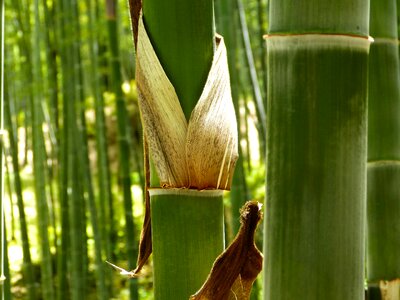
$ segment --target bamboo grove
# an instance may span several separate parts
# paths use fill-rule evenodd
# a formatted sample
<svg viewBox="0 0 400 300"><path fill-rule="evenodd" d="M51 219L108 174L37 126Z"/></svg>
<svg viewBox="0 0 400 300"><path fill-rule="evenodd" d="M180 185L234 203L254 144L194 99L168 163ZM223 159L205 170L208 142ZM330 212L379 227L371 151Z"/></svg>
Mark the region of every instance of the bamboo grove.
<svg viewBox="0 0 400 300"><path fill-rule="evenodd" d="M144 208L144 195L142 191L145 182L142 136L135 81L135 63L128 8L126 1L20 1L5 1L5 89L4 122L8 132L4 143L5 162L3 170L6 183L4 205L9 259L4 261L6 268L4 290L7 299L152 299L152 269L146 265L142 277L127 280L106 263L106 260L130 270L135 267ZM262 171L258 170L262 149L250 150L250 143L257 146L259 142L251 142L249 127L258 132L258 108L252 100L253 89L250 74L263 74L265 65L261 50L264 45L261 37L266 25L265 21L256 19L247 25L260 38L242 45L242 26L237 22L233 30L235 54L247 72L236 79L242 85L237 91L237 105L242 111L241 138L246 146L242 151L241 175L236 179L239 183L234 204L225 208L229 241L239 228L239 208L251 196L243 174L254 174L249 184L258 188L257 197L262 201ZM263 15L266 4L261 0L246 4L251 13ZM228 13L221 9L218 13L223 18L239 18L239 10L235 5ZM247 64L246 51L254 51L252 64ZM265 93L260 80L258 93ZM222 251L223 239L215 255Z"/></svg>
<svg viewBox="0 0 400 300"><path fill-rule="evenodd" d="M1 0L2 34L3 39L0 125L5 125L0 131L1 204L4 221L1 225L0 282L2 299L52 300L73 299L184 300L226 299L277 300L400 300L400 213L399 172L400 141L399 4L397 0L304 0L169 0Z"/></svg>

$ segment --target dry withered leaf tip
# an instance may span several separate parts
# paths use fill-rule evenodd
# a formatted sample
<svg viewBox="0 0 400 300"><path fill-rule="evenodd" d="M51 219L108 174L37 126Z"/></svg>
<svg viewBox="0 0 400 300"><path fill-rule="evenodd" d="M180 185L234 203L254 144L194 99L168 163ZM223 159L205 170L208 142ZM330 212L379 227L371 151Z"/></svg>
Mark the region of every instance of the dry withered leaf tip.
<svg viewBox="0 0 400 300"><path fill-rule="evenodd" d="M255 231L262 217L261 204L255 201L250 201L245 204L241 210L241 226L237 235L231 244L216 260L206 281L198 292L194 295L190 297L190 300L213 300L218 299L223 300L228 299L245 300L249 299L253 283L262 269L263 255L257 248L254 241Z"/></svg>

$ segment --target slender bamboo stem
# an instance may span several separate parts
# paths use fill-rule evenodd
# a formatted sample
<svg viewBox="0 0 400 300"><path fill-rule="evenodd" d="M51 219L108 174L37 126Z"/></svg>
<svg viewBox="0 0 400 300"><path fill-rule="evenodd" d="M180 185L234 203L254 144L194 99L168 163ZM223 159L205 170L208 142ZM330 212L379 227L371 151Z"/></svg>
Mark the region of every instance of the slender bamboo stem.
<svg viewBox="0 0 400 300"><path fill-rule="evenodd" d="M379 291L374 292L373 289L379 289L379 281L400 279L400 259L398 252L400 245L400 237L398 233L400 229L400 189L398 183L400 179L400 121L397 113L400 108L400 76L399 71L400 65L399 56L396 0L377 1L371 0L371 16L370 20L371 34L375 40L371 47L370 60L368 112L369 116L368 125L368 204L367 249L367 276L369 288L369 298L373 300L382 298Z"/></svg>
<svg viewBox="0 0 400 300"><path fill-rule="evenodd" d="M264 43L263 36L266 32L267 31L266 26L265 14L263 13L268 10L266 9L267 3L268 0L257 0L257 12L259 40L260 54L259 58L261 63L261 74L263 85L264 91L263 96L264 94L264 108L266 105L267 83L267 75L266 54L266 44Z"/></svg>
<svg viewBox="0 0 400 300"><path fill-rule="evenodd" d="M239 111L239 105L238 76L237 60L236 58L237 46L236 29L237 25L236 18L236 12L235 7L230 0L221 0L217 2L218 8L218 32L223 35L227 48L228 59L231 83L232 95L233 102L234 102L237 119L238 128L241 128L241 119ZM234 174L232 186L230 194L231 200L231 227L233 235L232 239L238 231L240 226L240 215L239 210L249 198L247 187L243 162L242 148L239 142L239 157L236 166L236 170Z"/></svg>
<svg viewBox="0 0 400 300"><path fill-rule="evenodd" d="M83 85L81 81L80 70L80 53L78 45L80 41L79 12L76 1L72 0L64 1L64 11L66 20L69 20L65 29L68 40L65 45L68 56L68 60L70 64L67 68L66 77L72 89L72 93L65 100L66 119L64 121L64 126L68 126L68 139L69 141L67 149L67 184L69 208L69 214L70 256L70 283L71 299L77 300L85 297L87 284L86 283L85 265L86 247L86 225L86 218L83 212L84 202L81 196L82 195L81 184L78 170L80 166L77 156L75 154L77 150L77 144L74 140L78 133L77 128L77 103L81 103L82 92L80 87Z"/></svg>
<svg viewBox="0 0 400 300"><path fill-rule="evenodd" d="M246 59L245 59L249 72L250 81L252 86L252 91L255 103L256 111L258 119L257 127L259 131L259 140L261 144L261 149L260 153L263 154L265 153L266 145L265 141L266 129L266 120L265 109L261 91L259 83L257 76L255 64L250 42L250 37L247 24L243 5L242 0L236 0L237 11L239 16L240 25L240 29L242 40L244 47ZM261 155L261 156L263 160L263 155Z"/></svg>
<svg viewBox="0 0 400 300"><path fill-rule="evenodd" d="M128 266L130 270L134 269L136 265L136 259L138 251L136 247L138 240L135 235L135 229L133 217L133 204L131 192L130 163L130 142L128 134L128 116L125 101L122 92L122 82L119 43L119 34L117 24L117 1L111 0L106 0L106 7L109 44L111 52L111 57L112 85L112 89L115 94L116 100L116 107L118 122L119 159L119 176L122 184L125 222L126 250L128 257ZM138 288L137 279L135 277L129 281L130 299L134 300L138 299Z"/></svg>
<svg viewBox="0 0 400 300"><path fill-rule="evenodd" d="M6 300L11 299L11 281L9 269L7 239L5 217L4 207L5 208L4 200L5 192L4 194L5 186L5 172L4 165L5 161L4 140L4 119L5 79L5 7L4 1L0 1L0 7L1 11L0 16L0 42L0 69L0 121L0 127L1 131L0 140L0 180L1 184L0 193L0 231L1 241L0 250L1 286L0 291L2 299ZM13 208L11 205L11 211Z"/></svg>
<svg viewBox="0 0 400 300"><path fill-rule="evenodd" d="M33 165L35 181L35 191L39 236L41 251L41 259L42 293L43 299L48 300L54 300L54 295L53 276L48 228L49 224L48 219L48 210L45 184L45 177L43 171L46 168L45 163L45 151L43 134L42 129L41 98L40 84L42 76L41 71L40 46L40 29L39 6L38 0L35 0L34 7L35 22L33 39L34 51L33 70L36 86L36 95L32 99L31 103L32 125L32 130L33 136L32 140L33 148Z"/></svg>
<svg viewBox="0 0 400 300"><path fill-rule="evenodd" d="M95 30L97 22L95 11L98 6L93 5L93 0L87 0L89 19L88 25L89 29L89 54L91 62L89 72L91 81L90 84L95 102L96 128L96 147L98 158L97 157L98 177L98 200L100 204L99 214L101 229L103 232L104 244L107 258L113 260L114 257L112 244L115 236L114 227L112 196L110 184L110 173L108 161L104 107L104 101L101 90L101 74L99 71L99 66L100 62L99 55L100 40L97 35Z"/></svg>
<svg viewBox="0 0 400 300"><path fill-rule="evenodd" d="M69 212L70 208L70 204L68 200L68 169L69 159L68 150L69 146L72 142L70 138L68 122L69 116L68 102L73 98L73 88L71 78L71 73L70 69L72 65L70 55L69 46L64 38L60 45L60 53L62 76L62 82L63 106L62 115L63 125L61 135L59 167L59 217L61 229L61 236L57 250L57 300L69 299L70 295L68 279L68 267L67 263L69 258L68 254L70 249L70 240L69 236L70 228ZM58 35L65 38L68 36L67 25L67 16L66 11L69 5L63 1L56 1L58 16L57 23Z"/></svg>
<svg viewBox="0 0 400 300"><path fill-rule="evenodd" d="M82 166L80 176L83 180L84 190L87 191L87 197L85 197L87 207L89 208L90 222L93 230L94 246L94 258L96 266L96 282L97 286L96 292L98 300L106 300L110 299L106 284L105 269L103 254L103 241L102 232L99 225L98 210L95 199L95 196L93 186L92 171L90 168L90 164L88 144L88 138L87 125L85 110L84 99L81 99L81 102L79 106L80 116L80 123L78 123L79 139L77 152L83 154L78 157L78 164Z"/></svg>
<svg viewBox="0 0 400 300"><path fill-rule="evenodd" d="M10 103L11 99L9 98L4 102L5 124L8 129L8 136L12 161L14 180L15 192L17 199L17 203L21 238L23 255L23 272L27 289L28 299L32 300L36 299L35 282L32 262L30 250L30 246L27 223L22 191L22 184L20 174L20 169L18 159L18 143L16 143L16 129L12 121Z"/></svg>

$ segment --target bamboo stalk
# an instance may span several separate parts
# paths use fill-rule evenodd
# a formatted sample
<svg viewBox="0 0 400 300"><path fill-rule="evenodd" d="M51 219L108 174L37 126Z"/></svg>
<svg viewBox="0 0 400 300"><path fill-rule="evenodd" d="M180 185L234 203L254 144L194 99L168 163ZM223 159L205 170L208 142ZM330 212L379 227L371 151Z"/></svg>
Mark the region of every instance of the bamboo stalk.
<svg viewBox="0 0 400 300"><path fill-rule="evenodd" d="M81 167L82 170L79 177L83 179L84 190L87 191L87 197L84 197L86 201L86 205L89 209L90 221L93 230L94 248L94 259L96 266L96 280L97 288L96 290L97 298L101 300L108 300L109 298L108 292L106 284L105 269L103 253L103 241L102 232L99 225L98 210L96 203L93 185L92 172L90 165L88 145L88 138L87 125L85 110L84 99L81 99L81 105L79 105L80 117L80 122L78 125L79 135L80 139L79 140L77 152L83 154L78 157L78 163Z"/></svg>
<svg viewBox="0 0 400 300"><path fill-rule="evenodd" d="M227 46L227 50L230 76L231 80L232 93L232 97L235 107L235 111L239 112L239 103L238 79L237 56L237 47L236 28L237 26L235 5L232 5L231 0L221 0L216 3L218 5L217 16L218 20L217 27L218 32L223 35ZM240 215L239 210L250 197L247 188L245 173L243 162L242 148L239 142L239 155L232 183L232 188L230 192L231 206L231 227L232 235L230 238L232 239L238 231L240 227ZM238 128L241 128L241 119L239 113L237 115L237 120Z"/></svg>
<svg viewBox="0 0 400 300"><path fill-rule="evenodd" d="M22 184L20 175L20 171L18 159L18 143L16 143L16 129L12 121L10 103L11 99L9 98L4 102L5 124L8 129L8 136L12 161L14 181L15 191L17 202L21 238L23 255L23 272L27 289L28 299L32 300L36 299L36 293L34 275L30 249L30 245L24 204L22 190Z"/></svg>
<svg viewBox="0 0 400 300"><path fill-rule="evenodd" d="M59 172L58 176L59 180L59 220L62 231L61 232L59 244L57 248L57 299L60 300L68 299L69 295L67 272L67 254L69 251L69 238L68 234L70 225L68 213L69 209L67 189L68 181L67 164L68 166L68 151L67 153L68 144L72 142L69 140L68 127L64 125L62 128L60 141L59 164ZM60 54L62 69L62 79L63 107L68 108L68 100L72 91L69 85L67 70L69 63L67 57L66 47L63 44L60 48ZM59 16L59 24L58 28L61 32L61 36L65 36L64 21L63 17ZM68 117L67 110L68 109L62 109L62 120L66 121ZM57 4L58 12L63 11L64 6L62 1L58 1Z"/></svg>
<svg viewBox="0 0 400 300"><path fill-rule="evenodd" d="M261 149L260 153L263 160L266 147L265 139L266 131L266 113L263 100L259 82L258 80L253 54L251 47L250 38L243 4L241 0L236 0L237 12L239 16L241 37L242 37L242 41L245 52L245 60L249 73L256 110L258 121L257 127L259 132L259 140L261 144Z"/></svg>
<svg viewBox="0 0 400 300"><path fill-rule="evenodd" d="M264 299L273 300L293 299L358 300L364 299L364 241L366 166L366 134L367 126L366 111L367 79L369 42L368 37L368 1L304 1L295 5L290 1L270 1L270 28L267 40L268 61L267 152L265 247L266 258L264 269Z"/></svg>
<svg viewBox="0 0 400 300"><path fill-rule="evenodd" d="M119 154L119 177L122 184L125 222L126 250L128 257L128 266L130 270L135 268L138 251L136 247L137 241L133 217L133 202L131 193L130 162L130 142L128 134L128 115L124 97L122 93L122 84L119 41L119 34L117 24L117 1L113 0L106 0L106 10L108 33L109 45L111 53L110 62L112 75L112 89L115 94L116 100L116 105L118 128ZM136 278L129 280L130 299L134 300L138 299L138 283Z"/></svg>
<svg viewBox="0 0 400 300"><path fill-rule="evenodd" d="M81 178L78 171L81 165L75 153L78 149L77 144L74 140L78 134L77 125L77 104L81 102L82 92L80 88L83 85L81 81L80 58L80 51L78 46L80 39L79 11L77 6L77 2L68 0L64 2L64 9L65 19L69 21L64 23L66 36L65 48L69 65L66 66L65 79L68 83L71 89L71 93L65 97L64 104L64 108L66 111L64 125L68 127L67 162L67 184L69 208L69 231L64 234L69 234L70 242L70 250L69 254L70 262L70 295L71 299L78 300L83 298L86 294L87 288L85 264L86 258L86 218L84 212L84 201L82 201Z"/></svg>
<svg viewBox="0 0 400 300"><path fill-rule="evenodd" d="M370 60L369 87L368 154L368 190L367 263L367 275L370 299L381 299L379 288L380 281L390 281L400 278L400 259L398 252L400 245L400 237L398 233L400 229L400 191L398 183L400 179L400 121L397 113L400 108L400 96L399 55L396 0L377 1L371 0L371 16L370 21L371 33L375 41L371 47ZM400 296L400 290L398 286L398 293Z"/></svg>
<svg viewBox="0 0 400 300"><path fill-rule="evenodd" d="M88 25L89 29L89 57L92 62L89 69L90 79L90 84L95 102L96 130L96 149L98 157L97 161L98 173L98 200L100 204L99 214L101 229L103 232L104 244L107 258L113 260L114 256L112 244L115 236L114 227L112 196L110 184L110 174L107 149L105 117L104 110L104 101L101 88L101 75L99 71L99 67L101 62L100 51L101 40L96 32L96 26L99 22L95 15L95 10L99 7L93 4L92 0L87 0L89 19Z"/></svg>
<svg viewBox="0 0 400 300"><path fill-rule="evenodd" d="M151 189L151 212L153 235L154 293L155 299L188 299L191 294L201 287L211 268L214 260L223 250L223 220L221 216L223 210L222 191L206 191L170 189L165 190L159 189Z"/></svg>
<svg viewBox="0 0 400 300"><path fill-rule="evenodd" d="M201 287L217 255L222 251L224 242L223 233L223 213L222 196L202 197L203 192L189 190L177 195L175 189L167 188L159 193L152 191L151 202L153 245L154 279L155 299L186 299ZM143 16L148 34L161 64L176 92L187 120L202 92L204 84L211 66L214 46L213 7L213 1L168 1L151 0L143 2ZM193 178L202 174L193 173L193 168L189 168L183 173L191 171ZM179 184L187 182L188 178L184 176L181 183L178 179ZM188 150L187 155L194 154ZM138 54L139 63L141 58ZM188 130L197 130L193 128Z"/></svg>
<svg viewBox="0 0 400 300"><path fill-rule="evenodd" d="M42 75L41 72L40 45L36 42L40 40L40 30L39 1L35 0L34 5L34 15L35 17L33 38L32 43L37 46L31 48L34 49L33 58L33 73L36 80L36 94L31 100L32 133L33 155L33 167L35 187L36 205L41 255L41 265L42 295L43 299L48 300L54 299L54 292L51 256L48 228L49 224L48 219L48 210L45 186L46 184L43 170L45 170L45 154L44 139L42 129L41 98L41 92L40 87Z"/></svg>
<svg viewBox="0 0 400 300"><path fill-rule="evenodd" d="M259 40L260 43L259 46L261 48L260 55L259 60L260 58L261 68L261 74L263 85L264 91L263 96L264 94L264 108L266 105L267 83L267 76L266 53L266 46L262 37L263 35L266 31L266 27L267 23L265 19L266 17L264 13L266 11L267 11L268 0L257 0L257 9Z"/></svg>
<svg viewBox="0 0 400 300"><path fill-rule="evenodd" d="M178 0L169 1L155 0L147 0L143 2L143 11L144 21L151 41L159 59L165 71L176 91L186 118L189 119L192 110L200 96L210 68L213 55L214 39L213 0L202 1L198 0L189 2Z"/></svg>

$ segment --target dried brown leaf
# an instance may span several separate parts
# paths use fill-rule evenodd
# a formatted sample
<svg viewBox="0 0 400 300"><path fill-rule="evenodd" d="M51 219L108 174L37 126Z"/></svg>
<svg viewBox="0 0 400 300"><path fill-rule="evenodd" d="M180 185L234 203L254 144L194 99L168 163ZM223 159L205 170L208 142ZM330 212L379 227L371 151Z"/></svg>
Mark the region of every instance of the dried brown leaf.
<svg viewBox="0 0 400 300"><path fill-rule="evenodd" d="M132 272L135 276L139 274L143 267L146 263L152 252L152 236L151 221L150 198L149 190L150 184L150 165L148 153L148 144L145 135L143 139L144 157L145 181L145 213L143 226L141 232L139 244L139 249L137 263L137 267Z"/></svg>
<svg viewBox="0 0 400 300"><path fill-rule="evenodd" d="M232 243L216 260L206 281L200 290L194 295L190 297L190 300L234 300L245 300L249 299L252 285L262 268L263 256L254 243L254 237L256 228L262 217L261 206L257 201L248 201L241 210L241 226L237 235Z"/></svg>

